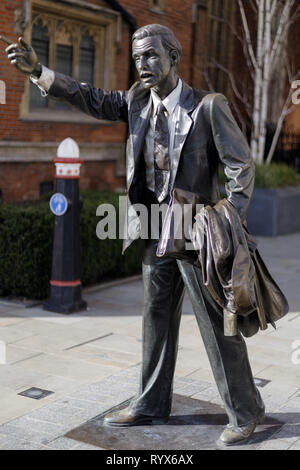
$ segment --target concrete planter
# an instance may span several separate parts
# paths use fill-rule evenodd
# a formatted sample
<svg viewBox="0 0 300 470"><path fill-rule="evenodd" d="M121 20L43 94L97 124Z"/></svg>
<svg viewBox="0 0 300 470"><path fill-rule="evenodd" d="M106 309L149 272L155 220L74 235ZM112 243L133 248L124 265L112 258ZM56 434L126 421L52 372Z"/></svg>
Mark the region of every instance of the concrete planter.
<svg viewBox="0 0 300 470"><path fill-rule="evenodd" d="M249 230L253 235L262 236L276 236L290 233L300 231L300 186L295 187L291 187L272 189L255 188L253 194L247 216L247 221Z"/></svg>

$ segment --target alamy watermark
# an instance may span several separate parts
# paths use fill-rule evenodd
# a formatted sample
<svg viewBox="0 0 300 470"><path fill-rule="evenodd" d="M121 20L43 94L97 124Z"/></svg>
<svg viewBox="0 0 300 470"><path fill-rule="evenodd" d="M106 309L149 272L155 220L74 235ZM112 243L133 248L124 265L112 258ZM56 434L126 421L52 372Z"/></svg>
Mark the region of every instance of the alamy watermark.
<svg viewBox="0 0 300 470"><path fill-rule="evenodd" d="M300 80L296 80L292 82L292 89L293 89L297 90L292 94L292 103L295 105L299 105L300 103Z"/></svg>
<svg viewBox="0 0 300 470"><path fill-rule="evenodd" d="M300 340L296 340L292 343L291 348L294 350L291 356L291 360L294 365L299 365L300 363Z"/></svg>
<svg viewBox="0 0 300 470"><path fill-rule="evenodd" d="M4 341L0 340L0 365L2 365L6 364L6 343Z"/></svg>
<svg viewBox="0 0 300 470"><path fill-rule="evenodd" d="M127 196L119 196L119 201L118 212L113 204L102 204L98 206L96 213L101 219L98 223L96 229L97 237L102 240L107 239L135 239L139 238L144 239L158 239L161 234L161 238L168 237L170 233L174 239L186 240L185 249L190 250L195 249L190 242L192 238L192 230L195 214L199 212L204 207L202 203L198 205L173 203L175 204L152 204L149 208L143 204L134 204L127 208Z"/></svg>
<svg viewBox="0 0 300 470"><path fill-rule="evenodd" d="M6 86L4 81L0 80L0 104L6 104Z"/></svg>

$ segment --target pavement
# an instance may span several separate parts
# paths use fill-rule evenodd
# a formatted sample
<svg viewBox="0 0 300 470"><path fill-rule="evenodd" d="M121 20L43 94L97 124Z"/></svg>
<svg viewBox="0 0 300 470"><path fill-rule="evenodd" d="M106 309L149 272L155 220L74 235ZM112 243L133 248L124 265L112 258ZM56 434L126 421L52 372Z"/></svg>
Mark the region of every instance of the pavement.
<svg viewBox="0 0 300 470"><path fill-rule="evenodd" d="M109 448L94 440L76 438L74 431L108 410L132 397L137 391L141 360L141 339L143 291L141 277L137 277L84 289L84 298L88 303L88 311L69 315L58 314L44 311L41 304L33 305L0 299L0 449L93 450ZM266 405L267 419L264 427L258 427L253 440L238 448L266 450L300 450L300 232L286 236L258 239L260 252L270 271L288 298L291 312L278 322L276 331L271 327L246 340L253 372ZM189 300L185 297L180 333L180 345L175 376L175 416L178 403L198 403L222 411L223 415L219 428L221 432L226 422L223 409ZM201 439L203 428L197 439L197 423L190 422L193 429L193 449L204 449L206 444ZM53 392L39 398L35 393L35 388ZM207 420L205 432L210 434L210 425L217 425ZM33 388L31 397L19 394ZM115 443L114 449L127 448L121 440L119 446ZM180 433L184 435L185 426L181 426ZM154 441L150 439L149 450ZM174 428L173 436L179 432Z"/></svg>

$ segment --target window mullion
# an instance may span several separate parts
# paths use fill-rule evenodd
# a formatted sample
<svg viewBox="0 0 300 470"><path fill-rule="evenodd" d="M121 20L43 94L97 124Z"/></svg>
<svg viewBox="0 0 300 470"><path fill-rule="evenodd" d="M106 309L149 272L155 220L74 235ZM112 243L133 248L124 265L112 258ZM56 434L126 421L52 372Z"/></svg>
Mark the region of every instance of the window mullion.
<svg viewBox="0 0 300 470"><path fill-rule="evenodd" d="M49 68L53 70L55 70L56 60L56 34L57 20L53 19L50 23L48 28L49 34ZM54 107L54 103L52 100L48 100L48 107L51 109L55 108Z"/></svg>
<svg viewBox="0 0 300 470"><path fill-rule="evenodd" d="M50 41L49 50L49 66L51 69L55 69L56 61L56 32L57 22L56 20L52 20L49 26L49 43Z"/></svg>
<svg viewBox="0 0 300 470"><path fill-rule="evenodd" d="M105 47L104 40L105 42L104 32L104 28L101 28L94 37L95 49L95 56L94 79L94 84L96 87L103 88L104 86L104 55Z"/></svg>
<svg viewBox="0 0 300 470"><path fill-rule="evenodd" d="M72 71L72 75L77 81L79 78L79 62L80 50L81 36L81 32L80 27L77 26L75 33L75 34L72 35L73 57Z"/></svg>

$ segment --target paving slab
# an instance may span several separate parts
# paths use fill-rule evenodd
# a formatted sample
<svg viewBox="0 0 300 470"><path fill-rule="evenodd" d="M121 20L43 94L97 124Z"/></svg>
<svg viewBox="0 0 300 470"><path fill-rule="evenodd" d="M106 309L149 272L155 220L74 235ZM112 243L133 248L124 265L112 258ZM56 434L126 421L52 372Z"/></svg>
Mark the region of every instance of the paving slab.
<svg viewBox="0 0 300 470"><path fill-rule="evenodd" d="M15 418L23 416L29 413L33 410L37 408L43 406L36 400L31 400L25 397L20 396L15 392L10 391L3 394L1 394L0 424L1 429L1 424L6 423Z"/></svg>
<svg viewBox="0 0 300 470"><path fill-rule="evenodd" d="M300 438L295 442L294 442L292 446L288 449L291 450L300 450Z"/></svg>
<svg viewBox="0 0 300 470"><path fill-rule="evenodd" d="M113 366L119 368L125 368L140 363L141 359L140 354L128 352L123 351L121 355L118 351L113 350L109 350L95 346L92 344L88 344L82 346L65 351L65 357L72 357L76 360L78 358L82 359L85 361L94 363L100 365L109 366Z"/></svg>

